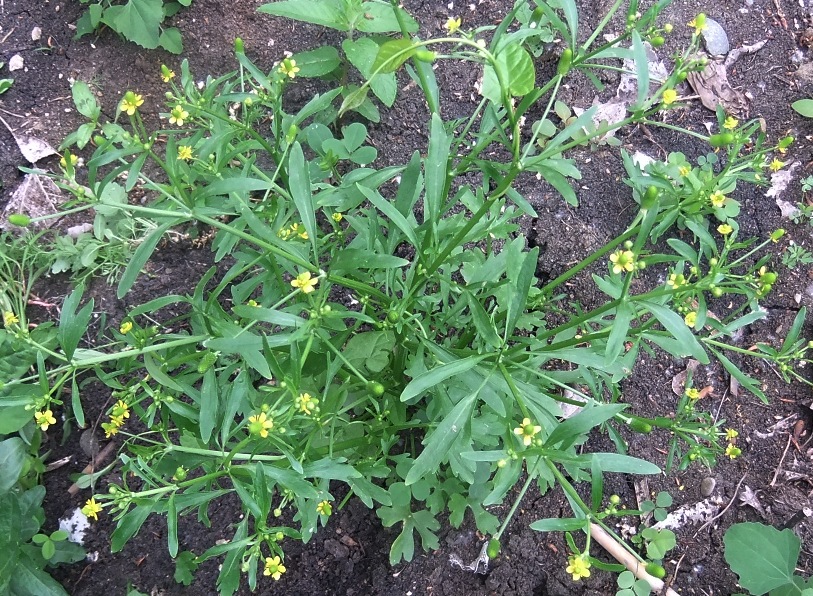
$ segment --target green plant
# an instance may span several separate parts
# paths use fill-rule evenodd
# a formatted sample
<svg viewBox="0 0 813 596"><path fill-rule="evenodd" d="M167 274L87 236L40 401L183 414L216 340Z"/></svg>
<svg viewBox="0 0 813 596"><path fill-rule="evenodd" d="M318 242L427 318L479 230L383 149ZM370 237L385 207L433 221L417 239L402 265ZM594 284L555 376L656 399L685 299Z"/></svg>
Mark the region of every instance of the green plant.
<svg viewBox="0 0 813 596"><path fill-rule="evenodd" d="M789 269L793 269L800 265L805 265L813 263L813 254L805 248L794 243L790 243L786 249L782 254L782 264Z"/></svg>
<svg viewBox="0 0 813 596"><path fill-rule="evenodd" d="M400 529L389 554L392 564L413 558L417 537L424 548L436 548L440 514L459 527L468 511L483 534L485 559L496 554L522 497L533 485L542 492L561 486L574 510L573 518L538 520L535 530L568 532L568 571L577 579L602 562L589 556L593 534L606 531L638 564L647 562L604 523L603 478L612 473L656 474L659 466L625 454L624 433L669 432L673 440L668 466L737 455L689 381L674 418L630 411L617 386L632 373L640 352L663 351L709 364L712 356L748 390L765 399L758 385L733 361L746 355L774 362L786 379L805 380L796 368L809 361L810 346L801 337L803 309L781 347L738 348L726 339L765 314L758 305L777 280L762 253L782 232L762 241L738 239L736 184L762 182L768 155L790 143L767 146L757 121L741 124L719 111L717 134L688 133L720 150L692 162L678 153L641 171L626 159L636 209L626 230L548 281L536 279L538 248L528 250L516 219L536 212L519 190L537 175L575 204L571 181L582 176L567 150L602 140L608 131L633 123L672 127L654 117L675 101L674 85L703 64L694 59L697 31L668 77L651 92L644 40L662 35L655 22L663 0L638 16L637 1L627 5L627 29L610 42L596 41L623 3L619 1L583 43L574 2L563 0L555 4L518 2L486 43L476 32L457 31L425 41L407 37L378 41L368 77L357 88L344 83L289 113L283 95L303 69L293 57L264 72L235 45L239 70L197 86L184 61L179 76L165 66L168 126L149 131L138 113L146 99L131 89L122 94L115 122L93 122L94 153L82 167L68 156L55 180L75 198L67 212L113 212L151 222L118 281L118 297L127 295L162 238L169 233L209 234L216 262L192 288L136 306L92 348L80 346L95 303L82 304L81 285L65 299L54 349L38 350L42 371L11 382L13 390L27 390L25 406L41 413L70 393L72 418L85 425L80 385L96 377L113 397L100 425L107 435L125 436L120 484L110 484L86 501L87 514L109 513L118 520L111 547L118 552L150 515L166 516L168 552L177 560L176 579L187 584L201 561L223 556L217 589L226 594L236 591L243 575L253 590L263 574L277 580L285 573L284 543L291 539L307 541L351 495L375 509L383 524ZM409 61L430 108L428 145L403 164L378 168L363 123L328 127L324 114L342 115L363 105L377 77L394 73ZM558 90L575 71L589 76L621 58L631 59L641 89L626 118L616 123L594 122L595 109L553 124ZM484 70L482 99L468 119L443 121L428 59L471 61ZM244 506L231 541L197 553L180 550L177 517L195 512L204 521L211 501L235 492ZM565 45L552 78L537 87L532 43L544 27ZM590 280L606 297L591 305L572 304L564 288L576 278ZM619 452L589 452L583 447L594 428L611 432ZM271 5L293 10L357 7L357 3L296 2ZM501 521L485 508L503 500L522 481L509 513ZM666 553L668 533L649 536L650 555ZM324 25L348 31L347 14L330 12ZM577 405L581 411L564 419L560 404ZM571 533L584 531L587 545L580 549ZM666 283L641 274L657 267ZM121 200L136 188L144 201ZM523 129L523 117L547 124ZM183 313L162 321L168 305ZM390 18L404 18L394 2Z"/></svg>
<svg viewBox="0 0 813 596"><path fill-rule="evenodd" d="M791 106L795 111L804 117L809 118L813 118L813 99L802 99L794 102Z"/></svg>
<svg viewBox="0 0 813 596"><path fill-rule="evenodd" d="M76 40L105 26L111 29L129 41L148 49L162 48L174 54L180 54L183 48L180 32L176 27L164 27L162 24L165 19L174 15L183 7L191 6L192 0L127 0L123 3L118 3L113 0L79 0L84 4L90 5L76 23Z"/></svg>
<svg viewBox="0 0 813 596"><path fill-rule="evenodd" d="M12 85L14 80L9 78L2 78L0 81L0 94L5 93ZM6 64L0 61L0 69Z"/></svg>
<svg viewBox="0 0 813 596"><path fill-rule="evenodd" d="M724 534L725 558L732 571L738 575L740 585L750 593L759 596L769 593L773 596L797 595L808 596L813 593L813 580L806 580L794 573L801 548L801 542L791 529L780 530L764 524L747 522L732 525Z"/></svg>
<svg viewBox="0 0 813 596"><path fill-rule="evenodd" d="M636 579L635 575L630 570L625 570L618 575L617 582L619 589L616 593L616 596L648 596L651 592L651 586L646 580Z"/></svg>

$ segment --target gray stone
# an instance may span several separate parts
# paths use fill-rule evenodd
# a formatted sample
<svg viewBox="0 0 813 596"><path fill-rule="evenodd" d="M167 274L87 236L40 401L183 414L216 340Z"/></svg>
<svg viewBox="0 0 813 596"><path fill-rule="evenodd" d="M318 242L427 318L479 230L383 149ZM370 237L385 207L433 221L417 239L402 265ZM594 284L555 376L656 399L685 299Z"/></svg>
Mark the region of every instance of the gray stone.
<svg viewBox="0 0 813 596"><path fill-rule="evenodd" d="M707 51L711 54L718 56L727 54L730 48L729 41L726 32L718 22L710 18L706 18L706 22L704 27L701 32L704 40Z"/></svg>
<svg viewBox="0 0 813 596"><path fill-rule="evenodd" d="M716 482L715 478L711 477L706 477L701 481L700 488L701 495L704 497L708 497L712 495L716 486Z"/></svg>

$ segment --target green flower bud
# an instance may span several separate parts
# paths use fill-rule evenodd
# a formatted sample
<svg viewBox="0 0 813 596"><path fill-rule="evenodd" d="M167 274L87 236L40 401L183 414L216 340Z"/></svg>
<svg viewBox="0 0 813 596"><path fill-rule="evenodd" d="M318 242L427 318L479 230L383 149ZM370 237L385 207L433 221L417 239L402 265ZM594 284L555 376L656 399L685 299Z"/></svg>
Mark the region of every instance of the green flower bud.
<svg viewBox="0 0 813 596"><path fill-rule="evenodd" d="M492 559L498 557L501 549L501 545L499 539L493 537L489 542L487 549L487 556Z"/></svg>
<svg viewBox="0 0 813 596"><path fill-rule="evenodd" d="M244 44L242 39L238 37L234 39L234 47L235 53L242 54L244 53Z"/></svg>
<svg viewBox="0 0 813 596"><path fill-rule="evenodd" d="M22 227L27 227L31 223L31 219L28 215L17 213L8 216L8 222L15 226Z"/></svg>

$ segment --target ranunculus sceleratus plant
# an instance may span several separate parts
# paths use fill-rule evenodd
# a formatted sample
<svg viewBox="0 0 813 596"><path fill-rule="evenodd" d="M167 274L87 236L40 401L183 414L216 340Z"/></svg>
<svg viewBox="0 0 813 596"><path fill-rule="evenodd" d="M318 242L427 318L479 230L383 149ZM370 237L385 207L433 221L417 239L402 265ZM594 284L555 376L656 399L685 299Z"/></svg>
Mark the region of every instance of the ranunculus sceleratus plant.
<svg viewBox="0 0 813 596"><path fill-rule="evenodd" d="M357 84L336 76L339 85L289 114L282 97L308 70L308 55L288 55L268 72L251 61L237 42L238 71L197 84L184 61L177 73L161 67L168 89L162 129L148 130L141 113L159 106L133 89L123 94L115 122L105 122L94 132L95 152L81 169L68 155L56 180L76 198L70 210L111 208L151 222L119 281L118 296L125 295L165 234L211 235L214 266L187 292L153 298L106 331L110 343L90 349L77 347L88 318L62 316L59 347L47 353L48 369L17 383L48 383L28 399L33 412L52 411L64 389L72 393L72 413L78 424L86 424L80 388L92 375L111 390L110 406L99 421L106 435L126 438L119 455L122 483L98 487L84 508L89 516L111 515L118 521L111 547L119 551L151 514L166 516L168 547L183 582L204 559L223 557L217 588L231 595L245 574L252 590L263 575L284 578L286 540L308 541L351 496L359 499L398 532L391 549L391 563L413 559L416 532L424 549L437 548L441 513L458 527L469 510L479 530L490 537L480 561L494 557L519 501L533 484L541 493L561 485L574 509L574 518L538 521L535 529L567 531L571 553L560 556L575 581L590 574L592 537L599 531L623 545L605 521L603 478L610 473L659 473L656 464L625 454L624 433L663 430L670 436L669 469L741 455L734 430L710 415L690 377L671 418L631 409L622 399L618 384L633 372L641 350L720 363L743 387L765 398L736 362L745 354L773 362L788 380L797 379L810 347L800 336L804 310L780 347L737 348L730 337L765 314L757 306L776 280L762 248L781 237L781 230L763 241L739 239L737 185L763 183L767 165L788 149L790 138L768 147L757 122L740 123L720 110L712 135L684 131L710 144L710 152L693 162L678 152L642 170L625 154L629 185L639 207L623 233L547 282L535 278L539 248L529 249L516 220L535 211L519 190L538 176L575 203L569 180L581 175L567 151L634 122L677 129L661 117L681 102L675 87L697 63L698 30L663 81L648 72L646 42L659 46L672 27L655 24L664 1L639 14L636 1L629 3L625 31L606 43L602 32L623 4L619 0L588 38L579 34L578 12L573 1L518 3L491 34L451 18L442 38L363 37L376 47ZM404 164L377 168L364 123L343 123L342 115L371 101L366 90L404 69L427 97L429 141ZM561 87L575 72L595 80L595 68L621 69L622 58L633 64L640 90L623 121L594 123L595 108L561 123L552 113ZM209 503L235 492L243 508L230 541L195 554L179 548L177 516L194 512L206 523ZM442 60L483 69L481 98L468 119L444 121L432 63ZM606 300L574 310L561 289L572 279L589 274ZM300 20L324 21L329 1L289 2L275 4ZM531 54L555 41L561 58L542 84ZM582 450L589 433L598 427L611 434L619 451L598 454ZM521 481L514 505L502 521L490 511ZM405 23L403 9L370 3L375 17ZM624 544L631 559L661 576L658 565ZM162 321L161 309L170 305L186 314ZM79 308L80 287L68 300L69 314ZM562 403L580 407L575 415L563 417ZM149 200L127 201L134 189ZM664 281L641 272L656 267ZM569 532L587 534L581 547Z"/></svg>

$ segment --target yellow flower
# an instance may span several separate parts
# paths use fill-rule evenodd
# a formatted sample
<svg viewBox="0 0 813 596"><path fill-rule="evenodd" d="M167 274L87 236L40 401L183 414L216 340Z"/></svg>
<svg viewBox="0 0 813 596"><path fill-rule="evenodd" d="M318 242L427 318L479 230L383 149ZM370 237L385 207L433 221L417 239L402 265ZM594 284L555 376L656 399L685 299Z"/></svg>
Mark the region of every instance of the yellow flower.
<svg viewBox="0 0 813 596"><path fill-rule="evenodd" d="M95 498L91 498L86 501L86 503L81 509L81 511L86 517L98 521L98 515L103 509L102 505L95 501Z"/></svg>
<svg viewBox="0 0 813 596"><path fill-rule="evenodd" d="M513 432L518 436L521 437L525 446L530 446L534 436L542 430L541 426L532 424L531 420L528 418L524 418L520 426L516 427Z"/></svg>
<svg viewBox="0 0 813 596"><path fill-rule="evenodd" d="M286 235L286 239L290 237L295 235L304 240L308 240L309 236L302 223L296 223L291 224L289 232Z"/></svg>
<svg viewBox="0 0 813 596"><path fill-rule="evenodd" d="M738 120L731 116L727 116L723 124L723 129L731 130L735 129L738 125Z"/></svg>
<svg viewBox="0 0 813 596"><path fill-rule="evenodd" d="M125 420L123 415L119 416L113 415L111 413L110 420L111 424L112 424L119 428L121 427L125 424Z"/></svg>
<svg viewBox="0 0 813 596"><path fill-rule="evenodd" d="M4 311L3 315L3 319L4 325L7 328L11 326L19 323L19 319L13 312L9 311Z"/></svg>
<svg viewBox="0 0 813 596"><path fill-rule="evenodd" d="M105 433L105 438L109 438L117 434L121 425L116 424L116 421L111 420L111 422L102 422L101 426Z"/></svg>
<svg viewBox="0 0 813 596"><path fill-rule="evenodd" d="M116 418L121 419L123 423L123 419L130 417L129 406L127 403L122 400L118 400L111 410L111 419ZM123 424L118 424L120 426Z"/></svg>
<svg viewBox="0 0 813 596"><path fill-rule="evenodd" d="M732 459L732 460L739 456L742 452L741 449L730 443L725 450L725 455Z"/></svg>
<svg viewBox="0 0 813 596"><path fill-rule="evenodd" d="M688 388L685 392L686 396L691 400L696 400L700 398L700 392L698 389L694 388Z"/></svg>
<svg viewBox="0 0 813 596"><path fill-rule="evenodd" d="M185 120L189 118L189 114L179 103L171 110L169 120L169 124L177 124L178 126L182 126Z"/></svg>
<svg viewBox="0 0 813 596"><path fill-rule="evenodd" d="M267 417L266 412L261 412L248 418L249 426L248 424L249 433L253 435L258 435L262 438L267 438L269 434L269 430L273 428L273 420Z"/></svg>
<svg viewBox="0 0 813 596"><path fill-rule="evenodd" d="M68 159L70 161L71 166L76 166L79 160L78 156L68 152L68 157L67 161L65 156L62 156L59 163L62 168L67 168Z"/></svg>
<svg viewBox="0 0 813 596"><path fill-rule="evenodd" d="M163 82L168 83L171 79L175 77L175 72L170 69L165 65L161 64L161 77Z"/></svg>
<svg viewBox="0 0 813 596"><path fill-rule="evenodd" d="M306 415L312 415L314 408L318 405L318 400L314 399L309 393L303 393L299 395L296 401L299 410Z"/></svg>
<svg viewBox="0 0 813 596"><path fill-rule="evenodd" d="M663 92L662 99L664 105L670 105L676 101L678 97L677 92L673 89L668 89Z"/></svg>
<svg viewBox="0 0 813 596"><path fill-rule="evenodd" d="M191 146L181 145L178 148L177 159L186 161L192 159L192 150Z"/></svg>
<svg viewBox="0 0 813 596"><path fill-rule="evenodd" d="M679 174L683 177L688 176L691 172L691 168L687 166L680 166L679 169Z"/></svg>
<svg viewBox="0 0 813 596"><path fill-rule="evenodd" d="M568 565L566 568L566 572L572 575L573 581L577 581L583 578L590 577L590 562L585 555L581 554L582 555L573 555L568 558Z"/></svg>
<svg viewBox="0 0 813 596"><path fill-rule="evenodd" d="M670 288L676 289L681 286L686 284L687 282L684 275L681 273L674 273L669 275L669 277L666 283Z"/></svg>
<svg viewBox="0 0 813 596"><path fill-rule="evenodd" d="M307 271L300 274L290 282L293 287L301 289L303 293L307 294L313 292L319 280L318 278L313 278L310 272Z"/></svg>
<svg viewBox="0 0 813 596"><path fill-rule="evenodd" d="M121 334L125 335L132 331L133 327L133 323L130 321L125 321L121 323L119 330Z"/></svg>
<svg viewBox="0 0 813 596"><path fill-rule="evenodd" d="M316 507L317 511L320 515L330 516L332 513L332 506L330 502L326 500L322 500Z"/></svg>
<svg viewBox="0 0 813 596"><path fill-rule="evenodd" d="M53 415L52 410L48 409L44 409L46 410L39 411L35 413L35 422L39 427L42 431L46 431L50 425L56 424L56 420Z"/></svg>
<svg viewBox="0 0 813 596"><path fill-rule="evenodd" d="M725 434L726 439L730 441L735 438L739 435L738 431L728 428L730 429L726 429Z"/></svg>
<svg viewBox="0 0 813 596"><path fill-rule="evenodd" d="M613 265L612 269L613 273L632 272L635 267L635 256L633 252L629 250L621 251L623 250L619 250L610 255L609 259Z"/></svg>
<svg viewBox="0 0 813 596"><path fill-rule="evenodd" d="M292 79L293 79L300 70L300 68L296 66L296 61L290 58L285 58L280 64L278 71Z"/></svg>
<svg viewBox="0 0 813 596"><path fill-rule="evenodd" d="M449 34L453 34L459 30L462 24L462 19L459 17L450 17L447 21L443 26L444 30L445 28Z"/></svg>
<svg viewBox="0 0 813 596"><path fill-rule="evenodd" d="M274 580L279 580L282 574L286 572L286 567L283 565L279 556L272 557L267 557L265 560L263 575L273 577Z"/></svg>
<svg viewBox="0 0 813 596"><path fill-rule="evenodd" d="M770 170L775 173L779 171L785 164L785 163L781 161L776 158L774 158L772 162L769 165Z"/></svg>
<svg viewBox="0 0 813 596"><path fill-rule="evenodd" d="M120 110L131 116L135 114L139 106L140 106L145 102L142 96L131 91L127 91L124 96L119 106Z"/></svg>
<svg viewBox="0 0 813 596"><path fill-rule="evenodd" d="M721 191L716 190L709 196L710 200L713 207L718 208L722 208L724 205L727 198Z"/></svg>
<svg viewBox="0 0 813 596"><path fill-rule="evenodd" d="M706 15L703 13L699 13L695 18L688 22L688 26L694 28L694 36L699 35L705 27L706 21Z"/></svg>
<svg viewBox="0 0 813 596"><path fill-rule="evenodd" d="M342 221L343 217L342 213L336 212L337 213L333 213L331 217L337 223Z"/></svg>
<svg viewBox="0 0 813 596"><path fill-rule="evenodd" d="M696 324L697 316L697 312L693 311L685 315L684 320L686 325L690 327L690 328L694 328Z"/></svg>
<svg viewBox="0 0 813 596"><path fill-rule="evenodd" d="M733 232L733 228L729 224L725 223L718 226L717 230L721 235L725 236L732 233Z"/></svg>

